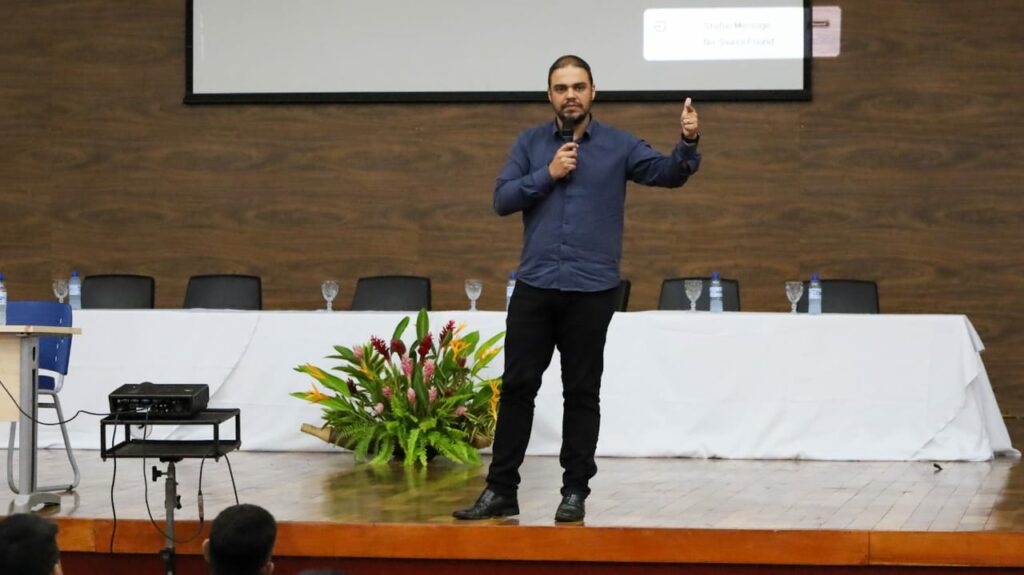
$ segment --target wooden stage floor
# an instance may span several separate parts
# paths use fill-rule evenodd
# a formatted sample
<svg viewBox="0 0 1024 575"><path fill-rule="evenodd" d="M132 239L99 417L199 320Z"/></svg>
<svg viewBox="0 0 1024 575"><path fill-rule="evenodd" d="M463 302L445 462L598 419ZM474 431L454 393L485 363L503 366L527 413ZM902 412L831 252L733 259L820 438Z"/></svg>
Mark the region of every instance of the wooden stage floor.
<svg viewBox="0 0 1024 575"><path fill-rule="evenodd" d="M349 557L430 560L674 564L1024 567L1024 466L1018 457L973 463L887 462L842 462L600 458L584 525L556 526L553 519L562 474L556 457L528 457L524 466L518 518L464 523L451 519L451 510L471 503L484 485L485 467L456 466L439 460L425 470L355 465L350 454L239 452L230 457L240 500L268 508L280 522L277 557ZM100 459L97 451L77 451L84 479L77 492L66 495L53 516L61 526L60 545L65 552L109 553L112 533L111 486L114 464ZM118 521L113 554L151 554L163 546L163 539L147 518L145 486L154 518L163 527L164 481L148 481L155 460L119 460L114 490ZM200 461L187 459L176 466L183 508L177 512L177 534L181 539L196 531ZM234 500L227 462L223 460L204 464L202 483L207 522ZM40 453L40 482L50 484L69 469L61 451L47 450ZM180 553L197 554L202 536L178 548Z"/></svg>

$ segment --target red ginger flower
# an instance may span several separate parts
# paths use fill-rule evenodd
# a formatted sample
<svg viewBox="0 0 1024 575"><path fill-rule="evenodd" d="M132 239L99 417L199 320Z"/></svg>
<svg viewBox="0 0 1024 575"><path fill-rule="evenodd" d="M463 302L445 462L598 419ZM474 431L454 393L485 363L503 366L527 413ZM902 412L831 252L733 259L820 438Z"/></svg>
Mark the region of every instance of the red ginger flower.
<svg viewBox="0 0 1024 575"><path fill-rule="evenodd" d="M439 335L439 342L443 342L450 333L454 330L455 326L454 320L450 320L442 329Z"/></svg>
<svg viewBox="0 0 1024 575"><path fill-rule="evenodd" d="M391 342L391 352L403 357L407 350L405 343L398 339L393 339Z"/></svg>
<svg viewBox="0 0 1024 575"><path fill-rule="evenodd" d="M417 352L422 360L432 348L432 334L429 331L418 345Z"/></svg>
<svg viewBox="0 0 1024 575"><path fill-rule="evenodd" d="M371 343L374 349L386 359L390 362L390 359L387 346L383 340L375 336L371 336Z"/></svg>

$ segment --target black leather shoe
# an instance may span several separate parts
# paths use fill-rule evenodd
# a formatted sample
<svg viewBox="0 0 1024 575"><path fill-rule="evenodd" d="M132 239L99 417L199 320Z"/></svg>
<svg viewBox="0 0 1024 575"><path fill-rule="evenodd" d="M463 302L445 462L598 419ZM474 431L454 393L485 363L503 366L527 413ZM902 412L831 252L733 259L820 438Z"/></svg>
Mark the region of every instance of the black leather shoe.
<svg viewBox="0 0 1024 575"><path fill-rule="evenodd" d="M585 496L577 493L571 493L564 496L555 513L555 522L578 522L583 520L585 516Z"/></svg>
<svg viewBox="0 0 1024 575"><path fill-rule="evenodd" d="M518 503L516 496L503 496L487 488L481 494L473 506L467 508L454 511L453 516L458 519L469 520L487 519L497 517L519 515Z"/></svg>

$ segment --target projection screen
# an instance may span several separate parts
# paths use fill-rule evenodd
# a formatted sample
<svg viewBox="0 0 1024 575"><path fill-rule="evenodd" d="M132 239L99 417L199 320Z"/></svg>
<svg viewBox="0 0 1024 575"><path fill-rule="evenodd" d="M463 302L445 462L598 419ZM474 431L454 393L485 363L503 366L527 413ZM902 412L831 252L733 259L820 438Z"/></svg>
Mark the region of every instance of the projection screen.
<svg viewBox="0 0 1024 575"><path fill-rule="evenodd" d="M590 62L602 100L676 100L688 96L701 100L810 100L810 0L589 0L582 2L547 0L189 0L186 103L261 102L426 101L531 101L545 98L547 68L561 54L575 54Z"/></svg>

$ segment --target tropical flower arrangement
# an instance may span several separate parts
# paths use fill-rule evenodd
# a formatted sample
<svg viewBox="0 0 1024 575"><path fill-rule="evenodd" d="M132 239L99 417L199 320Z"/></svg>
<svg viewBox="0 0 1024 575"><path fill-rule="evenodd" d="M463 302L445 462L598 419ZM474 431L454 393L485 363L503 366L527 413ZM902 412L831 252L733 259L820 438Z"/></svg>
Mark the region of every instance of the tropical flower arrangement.
<svg viewBox="0 0 1024 575"><path fill-rule="evenodd" d="M357 460L383 463L400 456L406 465L425 464L431 456L438 454L456 463L480 463L477 449L488 446L493 440L502 377L487 379L479 374L503 348L496 345L505 336L502 332L481 343L478 331L461 335L466 326L449 321L434 338L426 310L420 310L415 324L415 338L408 347L402 338L410 322L409 316L399 322L389 342L374 336L366 343L351 347L333 346L337 353L326 358L341 360L341 364L330 369L343 375L335 375L308 363L294 369L315 379L309 391L290 394L323 407L323 426L304 425L303 430L354 452Z"/></svg>

